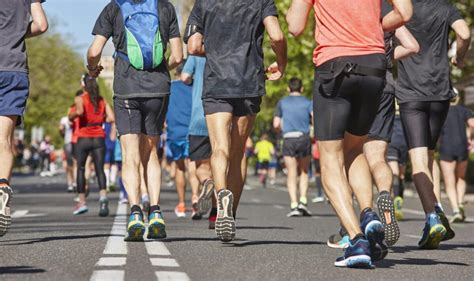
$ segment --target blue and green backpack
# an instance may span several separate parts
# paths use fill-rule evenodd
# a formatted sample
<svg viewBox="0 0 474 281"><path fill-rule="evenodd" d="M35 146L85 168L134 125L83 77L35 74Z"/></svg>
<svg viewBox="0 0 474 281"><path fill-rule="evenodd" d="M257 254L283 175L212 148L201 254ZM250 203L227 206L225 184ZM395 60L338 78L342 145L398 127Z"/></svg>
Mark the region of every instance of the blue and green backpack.
<svg viewBox="0 0 474 281"><path fill-rule="evenodd" d="M162 63L164 55L164 49L159 27L160 23L158 9L158 0L115 0L121 11L123 17L126 35L127 54L116 51L118 56L128 61L135 68L139 70L151 70L156 68Z"/></svg>

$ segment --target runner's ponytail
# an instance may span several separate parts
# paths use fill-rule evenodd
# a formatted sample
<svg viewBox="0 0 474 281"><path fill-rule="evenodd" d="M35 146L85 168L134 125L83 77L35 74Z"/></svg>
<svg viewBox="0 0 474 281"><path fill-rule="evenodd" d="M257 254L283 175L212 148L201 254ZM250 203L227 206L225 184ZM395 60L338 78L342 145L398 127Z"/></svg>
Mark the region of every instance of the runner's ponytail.
<svg viewBox="0 0 474 281"><path fill-rule="evenodd" d="M86 92L89 93L90 98L92 103L94 106L94 110L98 112L99 102L101 98L97 81L95 78L85 74L84 79L84 83Z"/></svg>

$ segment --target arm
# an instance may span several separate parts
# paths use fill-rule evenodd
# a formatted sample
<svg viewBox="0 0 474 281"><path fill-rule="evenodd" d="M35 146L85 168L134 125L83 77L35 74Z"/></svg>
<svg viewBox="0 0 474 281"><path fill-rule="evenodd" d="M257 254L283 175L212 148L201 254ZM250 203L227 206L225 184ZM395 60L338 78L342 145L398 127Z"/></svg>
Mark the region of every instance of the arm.
<svg viewBox="0 0 474 281"><path fill-rule="evenodd" d="M83 100L81 96L77 96L79 97L75 97L75 111L71 111L68 116L69 116L69 118L72 122L75 118L79 117L84 114L84 111Z"/></svg>
<svg viewBox="0 0 474 281"><path fill-rule="evenodd" d="M181 42L181 38L177 37L178 38L174 38L170 39L170 49L171 53L168 62L169 69L171 70L175 68L181 64L183 60L183 51Z"/></svg>
<svg viewBox="0 0 474 281"><path fill-rule="evenodd" d="M184 73L184 71L181 75L180 79L186 84L189 85L191 85L193 81L192 75L187 73Z"/></svg>
<svg viewBox="0 0 474 281"><path fill-rule="evenodd" d="M112 123L115 122L115 116L114 112L108 103L107 105L106 103L106 122Z"/></svg>
<svg viewBox="0 0 474 281"><path fill-rule="evenodd" d="M289 33L296 37L303 33L307 23L307 19L312 7L310 3L304 0L293 0L287 14L286 19L288 25L288 29Z"/></svg>
<svg viewBox="0 0 474 281"><path fill-rule="evenodd" d="M88 50L87 55L87 61L88 65L87 66L89 73L90 77L95 77L99 76L101 71L102 71L103 67L99 65L100 60L103 49L108 39L108 38L105 37L101 35L96 35L91 45Z"/></svg>
<svg viewBox="0 0 474 281"><path fill-rule="evenodd" d="M115 123L112 123L112 125L110 133L110 140L115 141L117 138L117 132Z"/></svg>
<svg viewBox="0 0 474 281"><path fill-rule="evenodd" d="M59 130L61 136L64 137L65 135L65 127L63 123L60 123Z"/></svg>
<svg viewBox="0 0 474 281"><path fill-rule="evenodd" d="M271 46L276 55L276 62L271 65L267 68L267 73L271 73L269 74L268 79L273 81L275 80L279 80L284 74L287 62L287 43L283 33L280 27L277 17L273 16L267 16L263 22L271 41Z"/></svg>
<svg viewBox="0 0 474 281"><path fill-rule="evenodd" d="M48 22L45 14L41 4L42 0L35 0L31 5L31 15L32 21L29 26L26 33L26 38L29 38L34 37L40 35L44 33L48 30Z"/></svg>
<svg viewBox="0 0 474 281"><path fill-rule="evenodd" d="M203 36L204 32L203 29L203 25L201 9L201 0L196 0L190 15L188 21L185 32L184 41L187 45L188 51L189 54L197 56L205 56L205 52Z"/></svg>
<svg viewBox="0 0 474 281"><path fill-rule="evenodd" d="M467 52L469 48L471 39L471 35L469 27L464 20L461 19L454 22L450 27L455 31L456 35L456 42L457 46L456 55L452 59L452 63L460 68L464 67L464 60Z"/></svg>
<svg viewBox="0 0 474 281"><path fill-rule="evenodd" d="M397 60L410 56L419 52L420 47L417 41L414 37L408 30L406 27L402 26L396 30L395 35L398 40L400 44L395 48L394 55L394 59Z"/></svg>
<svg viewBox="0 0 474 281"><path fill-rule="evenodd" d="M387 32L393 31L402 26L406 24L411 18L413 14L413 6L411 0L389 0L393 6L393 10L383 18L382 23L383 30Z"/></svg>
<svg viewBox="0 0 474 281"><path fill-rule="evenodd" d="M281 118L278 116L274 116L273 121L273 127L275 131L279 133L281 130Z"/></svg>

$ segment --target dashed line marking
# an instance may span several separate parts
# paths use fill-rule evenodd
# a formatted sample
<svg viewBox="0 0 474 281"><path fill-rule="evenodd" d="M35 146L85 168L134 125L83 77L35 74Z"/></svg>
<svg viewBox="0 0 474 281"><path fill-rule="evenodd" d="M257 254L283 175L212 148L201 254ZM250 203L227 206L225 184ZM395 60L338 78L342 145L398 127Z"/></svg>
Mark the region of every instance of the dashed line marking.
<svg viewBox="0 0 474 281"><path fill-rule="evenodd" d="M153 266L172 267L179 267L179 265L175 259L169 258L150 258L150 261Z"/></svg>
<svg viewBox="0 0 474 281"><path fill-rule="evenodd" d="M185 273L183 272L163 271L157 271L155 273L158 281L188 281L190 280L189 276Z"/></svg>
<svg viewBox="0 0 474 281"><path fill-rule="evenodd" d="M96 266L122 266L126 265L126 257L102 257L104 258L100 258L100 259L96 264Z"/></svg>
<svg viewBox="0 0 474 281"><path fill-rule="evenodd" d="M30 211L27 210L18 210L14 212L13 213L11 216L13 218L19 218L25 215Z"/></svg>
<svg viewBox="0 0 474 281"><path fill-rule="evenodd" d="M126 225L126 221L127 205L123 204L119 204L117 210L116 216L114 222L111 232L111 236L108 238L106 246L104 250L103 254L110 255L126 255L128 251L126 242L124 240L126 229L124 226Z"/></svg>
<svg viewBox="0 0 474 281"><path fill-rule="evenodd" d="M145 242L146 249L148 253L148 255L153 256L153 255L164 256L169 256L171 255L169 251L166 247L163 242L148 240Z"/></svg>
<svg viewBox="0 0 474 281"><path fill-rule="evenodd" d="M93 281L119 281L124 280L125 272L122 270L96 270L98 271L94 271L90 280Z"/></svg>
<svg viewBox="0 0 474 281"><path fill-rule="evenodd" d="M275 205L277 204L273 205L274 208L282 210L286 208L285 207L281 205Z"/></svg>
<svg viewBox="0 0 474 281"><path fill-rule="evenodd" d="M261 200L256 198L252 198L251 201L254 203L261 203Z"/></svg>

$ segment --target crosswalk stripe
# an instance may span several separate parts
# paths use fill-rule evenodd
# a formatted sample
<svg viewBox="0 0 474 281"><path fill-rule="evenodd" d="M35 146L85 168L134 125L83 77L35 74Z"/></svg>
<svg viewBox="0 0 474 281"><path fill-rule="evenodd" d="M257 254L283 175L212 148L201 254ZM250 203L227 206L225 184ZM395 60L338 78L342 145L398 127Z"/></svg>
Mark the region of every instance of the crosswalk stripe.
<svg viewBox="0 0 474 281"><path fill-rule="evenodd" d="M190 280L189 276L185 273L183 272L163 271L157 271L155 273L158 281L188 281Z"/></svg>
<svg viewBox="0 0 474 281"><path fill-rule="evenodd" d="M179 267L179 265L175 259L169 258L150 258L150 261L153 266L172 267Z"/></svg>
<svg viewBox="0 0 474 281"><path fill-rule="evenodd" d="M96 264L96 266L122 266L126 265L126 258L124 257L102 257L104 258L100 258L100 259Z"/></svg>
<svg viewBox="0 0 474 281"><path fill-rule="evenodd" d="M111 232L111 236L109 237L105 248L103 253L109 255L114 255L127 254L127 245L124 240L124 236L126 231L126 216L127 206L124 204L119 204L117 210L116 216L114 222Z"/></svg>
<svg viewBox="0 0 474 281"><path fill-rule="evenodd" d="M152 255L167 256L171 255L169 251L166 247L163 242L147 240L145 243L148 254L152 256Z"/></svg>
<svg viewBox="0 0 474 281"><path fill-rule="evenodd" d="M125 272L122 270L97 270L99 271L94 271L90 280L93 281L120 281L124 280Z"/></svg>
<svg viewBox="0 0 474 281"><path fill-rule="evenodd" d="M13 218L19 218L24 216L30 211L28 210L17 210L10 216Z"/></svg>

